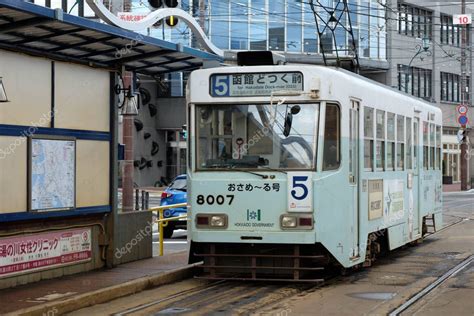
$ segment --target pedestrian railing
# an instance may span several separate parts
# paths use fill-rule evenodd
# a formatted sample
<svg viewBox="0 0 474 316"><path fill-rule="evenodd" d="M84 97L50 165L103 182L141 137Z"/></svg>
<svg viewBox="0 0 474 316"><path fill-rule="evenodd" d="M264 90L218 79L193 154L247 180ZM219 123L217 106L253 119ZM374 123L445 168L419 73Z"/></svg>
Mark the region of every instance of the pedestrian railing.
<svg viewBox="0 0 474 316"><path fill-rule="evenodd" d="M154 212L158 212L159 215L157 220L155 221L158 223L159 231L159 255L163 257L164 251L164 230L163 228L167 226L170 220L171 221L175 221L183 219L187 219L187 215L183 215L174 217L164 218L164 211L168 209L187 207L187 203L177 203L179 204L174 204L156 207L150 208L147 210Z"/></svg>

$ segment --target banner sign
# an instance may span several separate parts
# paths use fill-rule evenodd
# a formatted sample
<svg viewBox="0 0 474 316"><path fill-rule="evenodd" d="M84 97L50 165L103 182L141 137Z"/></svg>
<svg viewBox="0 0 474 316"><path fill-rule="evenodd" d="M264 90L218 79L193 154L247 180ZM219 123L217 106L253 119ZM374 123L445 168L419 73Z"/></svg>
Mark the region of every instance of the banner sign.
<svg viewBox="0 0 474 316"><path fill-rule="evenodd" d="M283 72L279 73L245 73L223 74L212 74L210 78L210 95L213 97L240 97L263 96L269 96L276 92L283 94L293 91L303 91L303 74L300 72Z"/></svg>
<svg viewBox="0 0 474 316"><path fill-rule="evenodd" d="M40 270L87 261L91 260L91 228L42 233L38 234L14 237L9 237L0 239L0 278L7 277L18 274Z"/></svg>

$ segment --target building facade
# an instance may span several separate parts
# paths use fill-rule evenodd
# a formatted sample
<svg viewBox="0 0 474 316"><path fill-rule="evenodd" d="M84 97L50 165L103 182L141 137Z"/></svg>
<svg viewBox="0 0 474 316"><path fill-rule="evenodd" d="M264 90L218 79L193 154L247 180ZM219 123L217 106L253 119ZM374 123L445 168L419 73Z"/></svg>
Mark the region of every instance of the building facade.
<svg viewBox="0 0 474 316"><path fill-rule="evenodd" d="M461 165L461 151L459 142L456 135L460 128L458 121L457 107L461 103L472 105L472 82L471 78L472 70L472 32L467 28L466 58L467 68L466 92L462 95L461 86L461 59L462 55L461 42L461 26L453 24L453 15L461 13L461 5L443 1L425 1L421 0L399 1L392 0L387 3L387 59L390 64L385 83L404 92L424 99L440 107L443 113L443 173L446 182L460 183ZM467 107L472 110L467 113L471 123L474 118L472 108ZM466 13L472 14L474 7L470 4L466 9ZM474 170L474 164L471 160L469 169Z"/></svg>
<svg viewBox="0 0 474 316"><path fill-rule="evenodd" d="M444 118L443 139L443 172L447 182L460 182L461 151L456 135L460 128L456 106L463 102L461 90L461 27L453 25L453 14L461 14L461 5L443 1L404 0L347 0L355 44L360 60L361 74L370 78L437 105L442 109ZM297 0L180 0L181 8L194 16L215 45L224 50L227 62L233 62L236 52L246 50L273 50L285 55L288 62L321 64L321 40L326 52L337 49L344 50L352 45L352 37L340 27L336 28L334 41L328 32L318 37L314 13L308 2ZM179 73L156 78L158 87L148 85L144 88L152 91L153 100L165 116L177 115L176 124L163 126L156 120L146 128L156 131L163 151L155 163L162 163L165 167L153 173L138 170L138 185L152 185L166 181L184 171L180 162L186 155L183 140L179 140L185 113L167 109L171 106L183 107L186 74ZM183 22L172 28L166 27L162 22L143 32L151 36L186 45L199 46L188 27ZM104 1L113 12L128 11L146 14L152 10L146 0L120 0L116 1ZM74 6L75 0L35 0L35 3L55 6L68 5L68 9L91 18L92 14L85 4ZM472 32L468 31L467 48L467 88L464 103L471 104L472 81L470 77L472 70ZM343 1L323 0L315 2L315 9L325 20L329 16L320 6L333 7L337 17L338 7ZM344 16L340 21L344 26L349 27L349 18ZM467 13L473 13L473 6L468 4ZM471 159L469 169L474 170L474 159ZM473 118L471 110L468 115L471 122ZM343 57L351 54L342 52Z"/></svg>

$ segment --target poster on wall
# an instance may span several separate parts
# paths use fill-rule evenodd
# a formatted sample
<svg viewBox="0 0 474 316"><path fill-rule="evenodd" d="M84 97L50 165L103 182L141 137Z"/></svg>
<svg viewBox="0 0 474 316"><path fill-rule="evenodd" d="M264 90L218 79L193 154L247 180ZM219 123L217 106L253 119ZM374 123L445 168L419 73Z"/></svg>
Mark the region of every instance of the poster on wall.
<svg viewBox="0 0 474 316"><path fill-rule="evenodd" d="M30 211L46 211L71 209L75 208L76 157L76 142L74 138L39 136L34 136L29 139L29 145L28 149L29 157L29 190L28 205Z"/></svg>
<svg viewBox="0 0 474 316"><path fill-rule="evenodd" d="M0 238L0 278L9 277L13 275L47 269L60 266L90 261L92 256L91 235L91 228L78 229L43 233L14 237Z"/></svg>

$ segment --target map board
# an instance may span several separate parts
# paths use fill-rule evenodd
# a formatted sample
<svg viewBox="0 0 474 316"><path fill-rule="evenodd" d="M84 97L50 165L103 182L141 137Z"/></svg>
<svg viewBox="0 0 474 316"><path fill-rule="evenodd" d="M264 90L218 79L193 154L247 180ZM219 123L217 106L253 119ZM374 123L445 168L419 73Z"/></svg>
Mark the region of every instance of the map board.
<svg viewBox="0 0 474 316"><path fill-rule="evenodd" d="M70 209L75 207L76 153L76 142L74 138L56 138L36 136L29 139L29 199L28 203L30 211L41 211Z"/></svg>

